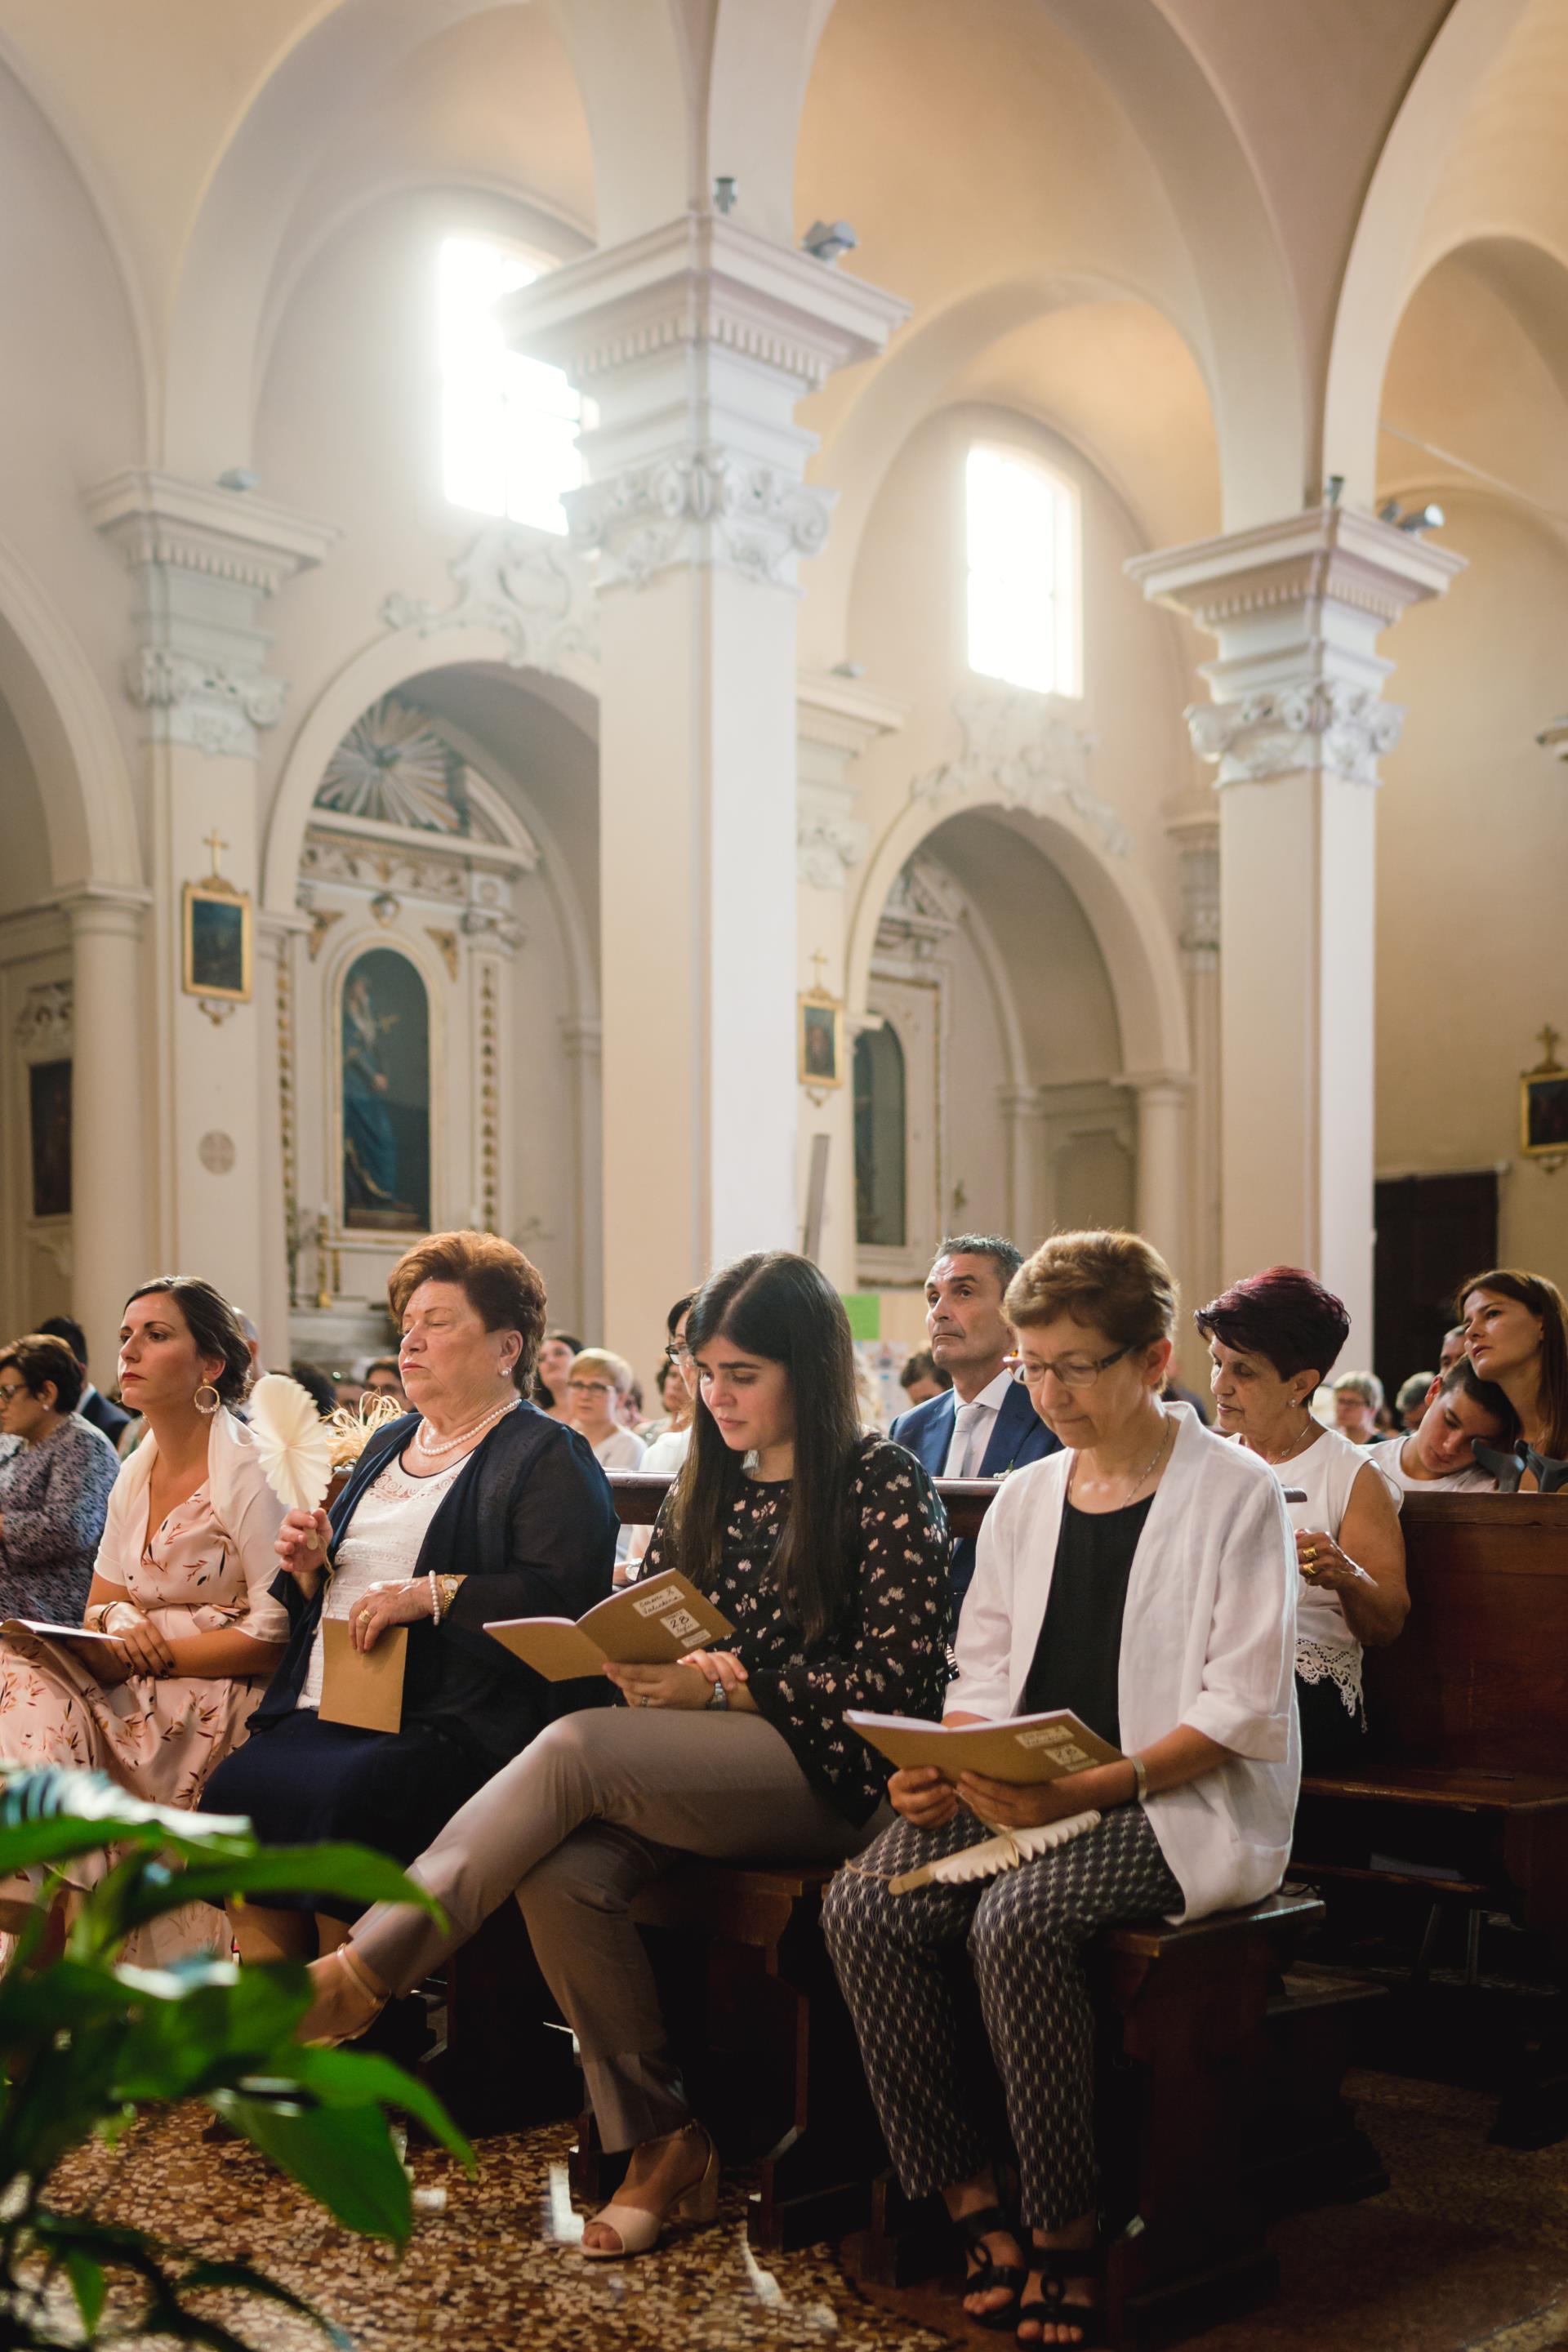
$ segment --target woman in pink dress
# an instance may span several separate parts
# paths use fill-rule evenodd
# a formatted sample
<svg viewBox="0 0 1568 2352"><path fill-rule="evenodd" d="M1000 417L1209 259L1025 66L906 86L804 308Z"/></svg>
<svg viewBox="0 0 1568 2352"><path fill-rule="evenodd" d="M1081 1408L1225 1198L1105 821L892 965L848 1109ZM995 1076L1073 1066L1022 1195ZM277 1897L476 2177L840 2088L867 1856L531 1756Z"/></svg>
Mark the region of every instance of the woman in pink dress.
<svg viewBox="0 0 1568 2352"><path fill-rule="evenodd" d="M278 1571L274 1545L284 1510L266 1483L250 1433L228 1409L242 1398L251 1372L248 1348L230 1307L207 1283L176 1276L151 1282L126 1304L118 1365L122 1393L143 1416L148 1433L115 1479L84 1618L85 1630L111 1637L105 1643L68 1647L44 1635L15 1635L0 1643L0 1757L16 1764L51 1762L104 1770L142 1800L194 1808L214 1767L247 1737L249 1718L282 1652L287 1613L270 1591ZM156 1963L226 1940L222 1913L195 1905L129 1939L125 1958ZM84 1885L108 1865L101 1856L73 1864L74 1883Z"/></svg>

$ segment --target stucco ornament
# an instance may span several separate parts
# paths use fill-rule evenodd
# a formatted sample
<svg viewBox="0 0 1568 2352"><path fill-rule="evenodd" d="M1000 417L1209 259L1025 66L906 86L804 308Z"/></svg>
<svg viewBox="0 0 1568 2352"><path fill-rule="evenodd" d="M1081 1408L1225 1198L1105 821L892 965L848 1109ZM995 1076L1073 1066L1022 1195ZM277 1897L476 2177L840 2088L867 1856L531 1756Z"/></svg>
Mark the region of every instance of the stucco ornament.
<svg viewBox="0 0 1568 2352"><path fill-rule="evenodd" d="M816 553L826 541L833 503L832 492L805 485L788 470L708 444L629 467L567 495L573 546L599 559L599 585L646 586L660 571L683 562L727 566L755 582L788 585L794 559Z"/></svg>
<svg viewBox="0 0 1568 2352"><path fill-rule="evenodd" d="M380 616L390 630L409 630L423 638L450 627L478 627L496 631L509 642L508 665L555 675L570 663L596 664L598 649L590 584L580 557L560 541L528 526L499 521L485 528L466 552L447 568L460 593L454 603L442 606L395 592L384 599Z"/></svg>
<svg viewBox="0 0 1568 2352"><path fill-rule="evenodd" d="M466 835L472 830L464 760L437 731L426 713L389 694L363 714L334 751L314 800L318 807L424 831Z"/></svg>
<svg viewBox="0 0 1568 2352"><path fill-rule="evenodd" d="M1379 782L1376 761L1397 745L1403 724L1403 708L1384 701L1375 689L1320 677L1221 702L1191 705L1185 712L1191 740L1199 757L1217 766L1216 784L1259 781L1305 771L1328 771L1350 782L1373 786Z"/></svg>
<svg viewBox="0 0 1568 2352"><path fill-rule="evenodd" d="M964 737L963 755L914 779L910 797L938 803L949 795L970 794L1037 815L1058 812L1064 803L1115 856L1127 856L1131 839L1116 811L1094 793L1089 777L1095 739L1063 718L1044 697L1023 690L965 689L954 697L952 708Z"/></svg>

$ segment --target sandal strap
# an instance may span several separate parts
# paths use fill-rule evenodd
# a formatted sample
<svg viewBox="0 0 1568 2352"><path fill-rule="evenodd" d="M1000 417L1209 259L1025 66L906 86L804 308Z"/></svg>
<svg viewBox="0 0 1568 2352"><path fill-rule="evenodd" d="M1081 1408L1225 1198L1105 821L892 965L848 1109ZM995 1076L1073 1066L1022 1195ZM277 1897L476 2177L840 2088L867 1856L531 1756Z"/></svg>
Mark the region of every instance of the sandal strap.
<svg viewBox="0 0 1568 2352"><path fill-rule="evenodd" d="M1029 2256L1029 2268L1040 2274L1043 2285L1056 2285L1060 2300L1060 2291L1068 2281L1095 2280L1101 2275L1104 2264L1103 2250L1098 2247L1073 2249L1035 2247Z"/></svg>
<svg viewBox="0 0 1568 2352"><path fill-rule="evenodd" d="M1016 2219L998 2205L974 2210L958 2218L956 2227L968 2244L978 2247L984 2237L994 2234L1005 2234L1022 2243L1020 2227Z"/></svg>

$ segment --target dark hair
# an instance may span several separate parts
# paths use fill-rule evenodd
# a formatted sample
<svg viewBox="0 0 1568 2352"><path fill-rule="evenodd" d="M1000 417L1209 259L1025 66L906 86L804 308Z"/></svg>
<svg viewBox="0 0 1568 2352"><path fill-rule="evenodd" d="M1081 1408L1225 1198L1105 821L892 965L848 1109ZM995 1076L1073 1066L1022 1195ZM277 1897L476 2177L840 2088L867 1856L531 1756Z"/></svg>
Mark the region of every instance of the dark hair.
<svg viewBox="0 0 1568 2352"><path fill-rule="evenodd" d="M911 1352L899 1373L899 1384L907 1391L916 1381L922 1379L933 1381L943 1390L952 1388L952 1375L937 1366L930 1349Z"/></svg>
<svg viewBox="0 0 1568 2352"><path fill-rule="evenodd" d="M1518 1302L1542 1319L1540 1400L1547 1443L1544 1450L1551 1458L1568 1458L1568 1307L1556 1285L1546 1278L1520 1269L1496 1268L1466 1280L1456 1293L1456 1310L1463 1323L1466 1298L1477 1290L1488 1290Z"/></svg>
<svg viewBox="0 0 1568 2352"><path fill-rule="evenodd" d="M231 1406L242 1401L252 1381L253 1366L250 1349L232 1307L214 1286L201 1278L176 1275L153 1278L137 1286L125 1302L127 1307L140 1298L155 1295L171 1297L181 1312L200 1357L222 1359L222 1364L214 1384L224 1405Z"/></svg>
<svg viewBox="0 0 1568 2352"><path fill-rule="evenodd" d="M85 1372L89 1363L85 1332L79 1323L68 1317L58 1316L45 1318L37 1327L38 1336L52 1336L63 1340Z"/></svg>
<svg viewBox="0 0 1568 2352"><path fill-rule="evenodd" d="M1194 1314L1194 1322L1205 1339L1216 1339L1228 1348L1265 1358L1282 1379L1291 1379L1306 1370L1314 1370L1320 1382L1326 1381L1348 1338L1351 1319L1342 1301L1303 1268L1278 1265L1236 1283Z"/></svg>
<svg viewBox="0 0 1568 2352"><path fill-rule="evenodd" d="M560 1327L552 1327L545 1331L540 1346L548 1341L557 1341L571 1349L574 1358L584 1351L585 1342ZM553 1410L559 1402L542 1375L536 1371L533 1382L533 1402Z"/></svg>
<svg viewBox="0 0 1568 2352"><path fill-rule="evenodd" d="M1464 1354L1439 1379L1440 1393L1446 1394L1457 1388L1462 1389L1468 1399L1500 1423L1505 1445L1511 1446L1518 1434L1518 1417L1510 1402L1501 1388L1480 1378L1468 1356Z"/></svg>
<svg viewBox="0 0 1568 2352"><path fill-rule="evenodd" d="M402 1378L400 1361L395 1356L389 1356L371 1360L366 1365L364 1378L367 1383L373 1374L378 1371L390 1371L398 1381L400 1386Z"/></svg>
<svg viewBox="0 0 1568 2352"><path fill-rule="evenodd" d="M1009 1240L1001 1236L972 1234L945 1236L939 1243L931 1259L932 1267L942 1257L962 1255L984 1257L993 1261L1000 1289L1004 1294L1023 1261L1023 1253Z"/></svg>
<svg viewBox="0 0 1568 2352"><path fill-rule="evenodd" d="M1174 1279L1163 1258L1142 1235L1119 1230L1091 1230L1052 1235L1020 1268L1006 1290L1005 1314L1016 1329L1046 1325L1066 1312L1076 1323L1099 1328L1121 1349L1142 1349L1173 1336L1178 1296Z"/></svg>
<svg viewBox="0 0 1568 2352"><path fill-rule="evenodd" d="M85 1368L60 1334L39 1331L19 1338L0 1349L0 1370L11 1365L18 1371L30 1394L38 1399L45 1385L52 1383L55 1389L54 1411L68 1415L74 1412L85 1386Z"/></svg>
<svg viewBox="0 0 1568 2352"><path fill-rule="evenodd" d="M852 1336L842 1300L816 1265L803 1255L779 1251L750 1255L714 1274L700 1290L689 1311L689 1340L695 1353L719 1337L787 1370L795 1414L793 1474L787 1511L773 1556L773 1573L787 1611L809 1646L821 1639L844 1605L849 1575L847 1517L849 1477L861 1442ZM698 1387L691 1443L674 1491L671 1525L678 1555L692 1564L688 1572L699 1582L718 1556L723 1528L745 1481L742 1458L724 1443Z"/></svg>
<svg viewBox="0 0 1568 2352"><path fill-rule="evenodd" d="M338 1401L332 1381L322 1369L310 1362L295 1361L289 1365L289 1376L307 1391L321 1415L328 1418L337 1408Z"/></svg>
<svg viewBox="0 0 1568 2352"><path fill-rule="evenodd" d="M465 1228L429 1236L404 1254L388 1278L387 1296L394 1323L399 1326L412 1294L427 1279L458 1284L488 1332L516 1330L522 1341L511 1373L519 1392L528 1394L543 1335L546 1292L542 1276L521 1250L495 1234Z"/></svg>
<svg viewBox="0 0 1568 2352"><path fill-rule="evenodd" d="M669 1337L673 1338L682 1316L688 1313L695 1302L698 1293L689 1292L675 1302L667 1313L667 1331Z"/></svg>

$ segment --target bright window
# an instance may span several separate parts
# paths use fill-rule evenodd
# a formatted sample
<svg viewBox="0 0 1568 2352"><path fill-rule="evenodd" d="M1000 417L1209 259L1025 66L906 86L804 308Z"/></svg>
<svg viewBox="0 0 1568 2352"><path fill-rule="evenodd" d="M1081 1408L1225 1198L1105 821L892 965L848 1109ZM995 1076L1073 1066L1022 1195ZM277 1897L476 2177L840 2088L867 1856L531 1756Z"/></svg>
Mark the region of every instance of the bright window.
<svg viewBox="0 0 1568 2352"><path fill-rule="evenodd" d="M578 437L583 404L561 369L508 350L495 310L500 299L539 276L540 266L500 242L462 236L445 241L439 255L439 340L444 390L443 415L444 488L451 503L563 534L568 527L562 497L584 480Z"/></svg>
<svg viewBox="0 0 1568 2352"><path fill-rule="evenodd" d="M968 665L974 672L1042 693L1076 696L1082 693L1078 498L1072 485L1032 462L995 447L976 445L967 453L966 472Z"/></svg>

